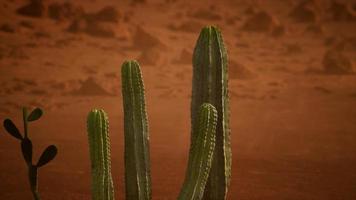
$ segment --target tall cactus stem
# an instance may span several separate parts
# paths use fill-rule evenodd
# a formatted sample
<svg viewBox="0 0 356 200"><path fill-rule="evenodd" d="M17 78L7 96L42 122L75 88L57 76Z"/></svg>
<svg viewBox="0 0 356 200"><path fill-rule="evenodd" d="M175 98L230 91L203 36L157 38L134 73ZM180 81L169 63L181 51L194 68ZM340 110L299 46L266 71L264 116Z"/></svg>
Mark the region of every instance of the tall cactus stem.
<svg viewBox="0 0 356 200"><path fill-rule="evenodd" d="M125 177L126 199L129 200L147 200L151 199L151 188L150 165L149 140L148 125L145 103L144 85L139 64L135 61L125 61L122 66L121 72L122 78L122 89L124 112L124 126L125 148Z"/></svg>
<svg viewBox="0 0 356 200"><path fill-rule="evenodd" d="M208 26L203 28L197 41L193 56L193 81L191 108L191 115L192 131L199 125L195 122L199 111L199 107L203 102L211 103L217 110L218 116L216 136L216 144L214 152L213 161L210 173L204 195L204 199L211 200L222 200L226 199L227 191L230 182L231 172L231 148L230 141L229 118L228 82L227 54L220 30L213 26ZM196 136L193 131L191 138L194 142Z"/></svg>
<svg viewBox="0 0 356 200"><path fill-rule="evenodd" d="M90 156L91 162L92 184L92 200L114 200L114 194L113 183L111 173L110 141L108 126L108 119L107 115L103 110L99 109L94 109L89 112L87 120L87 126L89 145Z"/></svg>
<svg viewBox="0 0 356 200"><path fill-rule="evenodd" d="M215 108L210 104L205 103L201 106L197 120L198 122L193 131L195 136L193 140L191 141L189 157L188 166L184 183L182 189L178 198L178 200L198 200L202 199L211 167L215 146L215 139L217 119L217 112Z"/></svg>

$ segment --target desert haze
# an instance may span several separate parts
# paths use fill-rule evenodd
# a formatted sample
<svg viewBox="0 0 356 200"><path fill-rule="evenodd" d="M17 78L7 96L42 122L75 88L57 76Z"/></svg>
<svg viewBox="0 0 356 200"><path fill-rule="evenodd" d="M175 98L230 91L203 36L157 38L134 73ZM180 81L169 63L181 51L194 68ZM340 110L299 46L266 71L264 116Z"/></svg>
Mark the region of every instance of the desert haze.
<svg viewBox="0 0 356 200"><path fill-rule="evenodd" d="M356 0L256 0L252 1L234 0L120 0L79 0L73 1L47 0L1 0L0 6L0 121L10 117L22 130L21 107L42 107L45 113L40 120L32 123L29 128L34 145L34 156L36 161L45 147L54 143L58 148L58 155L49 165L39 171L39 191L43 200L79 200L90 199L90 164L86 123L86 117L91 108L102 108L108 112L110 127L112 167L116 199L124 199L123 114L120 71L121 64L128 59L135 59L140 62L145 86L149 124L151 158L152 194L154 200L165 200L176 199L183 183L188 157L190 134L190 108L192 81L192 53L201 28L207 25L216 25L221 29L228 52L229 71L230 117L232 152L232 176L228 200L355 200L356 194ZM0 199L13 200L32 199L27 178L26 165L22 158L18 141L10 137L1 126L0 131Z"/></svg>

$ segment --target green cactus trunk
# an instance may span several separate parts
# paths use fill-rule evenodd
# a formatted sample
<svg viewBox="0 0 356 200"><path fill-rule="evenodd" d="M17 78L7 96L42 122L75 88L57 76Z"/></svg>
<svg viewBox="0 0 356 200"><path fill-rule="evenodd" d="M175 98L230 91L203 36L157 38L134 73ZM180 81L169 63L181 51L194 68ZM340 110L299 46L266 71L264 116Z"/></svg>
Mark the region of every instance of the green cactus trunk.
<svg viewBox="0 0 356 200"><path fill-rule="evenodd" d="M204 191L211 167L215 146L215 139L217 119L217 112L215 108L210 104L203 104L200 108L199 115L197 119L198 123L194 130L193 129L194 137L192 141L191 141L189 158L187 171L184 183L182 189L178 198L178 200L199 200L203 198Z"/></svg>
<svg viewBox="0 0 356 200"><path fill-rule="evenodd" d="M151 188L150 165L149 140L148 123L145 105L144 85L139 64L135 61L125 61L122 66L122 89L124 112L124 124L125 146L125 176L126 198L128 200L147 200L151 199Z"/></svg>
<svg viewBox="0 0 356 200"><path fill-rule="evenodd" d="M87 128L89 143L90 157L91 161L92 183L92 200L114 200L114 194L113 183L111 173L110 141L108 126L108 118L106 114L103 110L94 109L88 114L87 123Z"/></svg>
<svg viewBox="0 0 356 200"><path fill-rule="evenodd" d="M229 118L228 82L227 53L223 41L222 36L218 28L212 26L208 26L203 28L197 41L193 56L193 82L191 108L191 116L192 130L195 130L198 125L195 121L199 111L199 107L203 102L211 103L217 110L218 116L216 136L216 143L211 170L206 187L203 199L212 200L222 200L226 199L227 191L230 182L231 172L231 150L230 141ZM194 141L196 136L193 131L190 141Z"/></svg>

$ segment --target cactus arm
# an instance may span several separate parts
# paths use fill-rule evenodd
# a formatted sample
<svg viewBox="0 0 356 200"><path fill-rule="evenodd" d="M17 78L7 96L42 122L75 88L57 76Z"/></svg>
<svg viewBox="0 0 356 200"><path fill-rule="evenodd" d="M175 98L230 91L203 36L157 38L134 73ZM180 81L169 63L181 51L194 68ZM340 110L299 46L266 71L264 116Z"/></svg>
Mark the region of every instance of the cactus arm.
<svg viewBox="0 0 356 200"><path fill-rule="evenodd" d="M151 187L150 166L149 143L148 123L145 105L144 86L141 72L139 64L135 61L125 61L122 66L122 89L124 112L124 124L125 146L125 175L126 199L131 200L147 200L151 199Z"/></svg>
<svg viewBox="0 0 356 200"><path fill-rule="evenodd" d="M191 115L192 131L197 126L195 121L199 110L199 105L205 102L210 103L216 107L218 115L217 129L216 134L216 146L214 152L213 161L204 196L204 199L222 200L226 199L227 189L229 185L231 174L231 148L230 141L229 118L228 84L227 63L227 55L220 31L216 27L208 26L203 28L197 41L193 56L193 81L191 109ZM194 133L192 133L191 140L194 140Z"/></svg>
<svg viewBox="0 0 356 200"><path fill-rule="evenodd" d="M88 115L87 121L87 125L89 144L89 149L91 162L92 178L92 200L114 200L114 195L113 184L111 174L110 144L110 141L108 127L108 119L106 114L103 110L93 109Z"/></svg>
<svg viewBox="0 0 356 200"><path fill-rule="evenodd" d="M197 200L202 199L212 162L212 157L214 152L215 144L215 138L217 118L217 112L215 108L210 104L203 104L200 108L199 116L197 120L199 121L194 131L195 137L191 144L189 157L188 166L184 183L182 189L178 198L178 200Z"/></svg>

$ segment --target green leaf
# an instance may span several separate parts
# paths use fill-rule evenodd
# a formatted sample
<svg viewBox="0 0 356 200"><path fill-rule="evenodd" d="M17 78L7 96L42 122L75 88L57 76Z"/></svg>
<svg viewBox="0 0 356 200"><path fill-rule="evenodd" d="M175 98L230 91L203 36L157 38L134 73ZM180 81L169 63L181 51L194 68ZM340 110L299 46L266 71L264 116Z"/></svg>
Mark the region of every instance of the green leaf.
<svg viewBox="0 0 356 200"><path fill-rule="evenodd" d="M27 122L28 120L29 122L37 120L42 116L43 112L40 108L37 108L33 110L27 118Z"/></svg>
<svg viewBox="0 0 356 200"><path fill-rule="evenodd" d="M14 137L20 140L24 139L23 138L17 127L15 125L10 119L5 119L3 123L3 125L7 132Z"/></svg>
<svg viewBox="0 0 356 200"><path fill-rule="evenodd" d="M26 162L30 164L32 163L32 143L30 139L26 138L24 138L21 143L21 148L23 156Z"/></svg>
<svg viewBox="0 0 356 200"><path fill-rule="evenodd" d="M51 146L48 146L42 154L36 166L39 167L43 166L49 162L54 159L57 154L57 147L53 145L49 145Z"/></svg>

